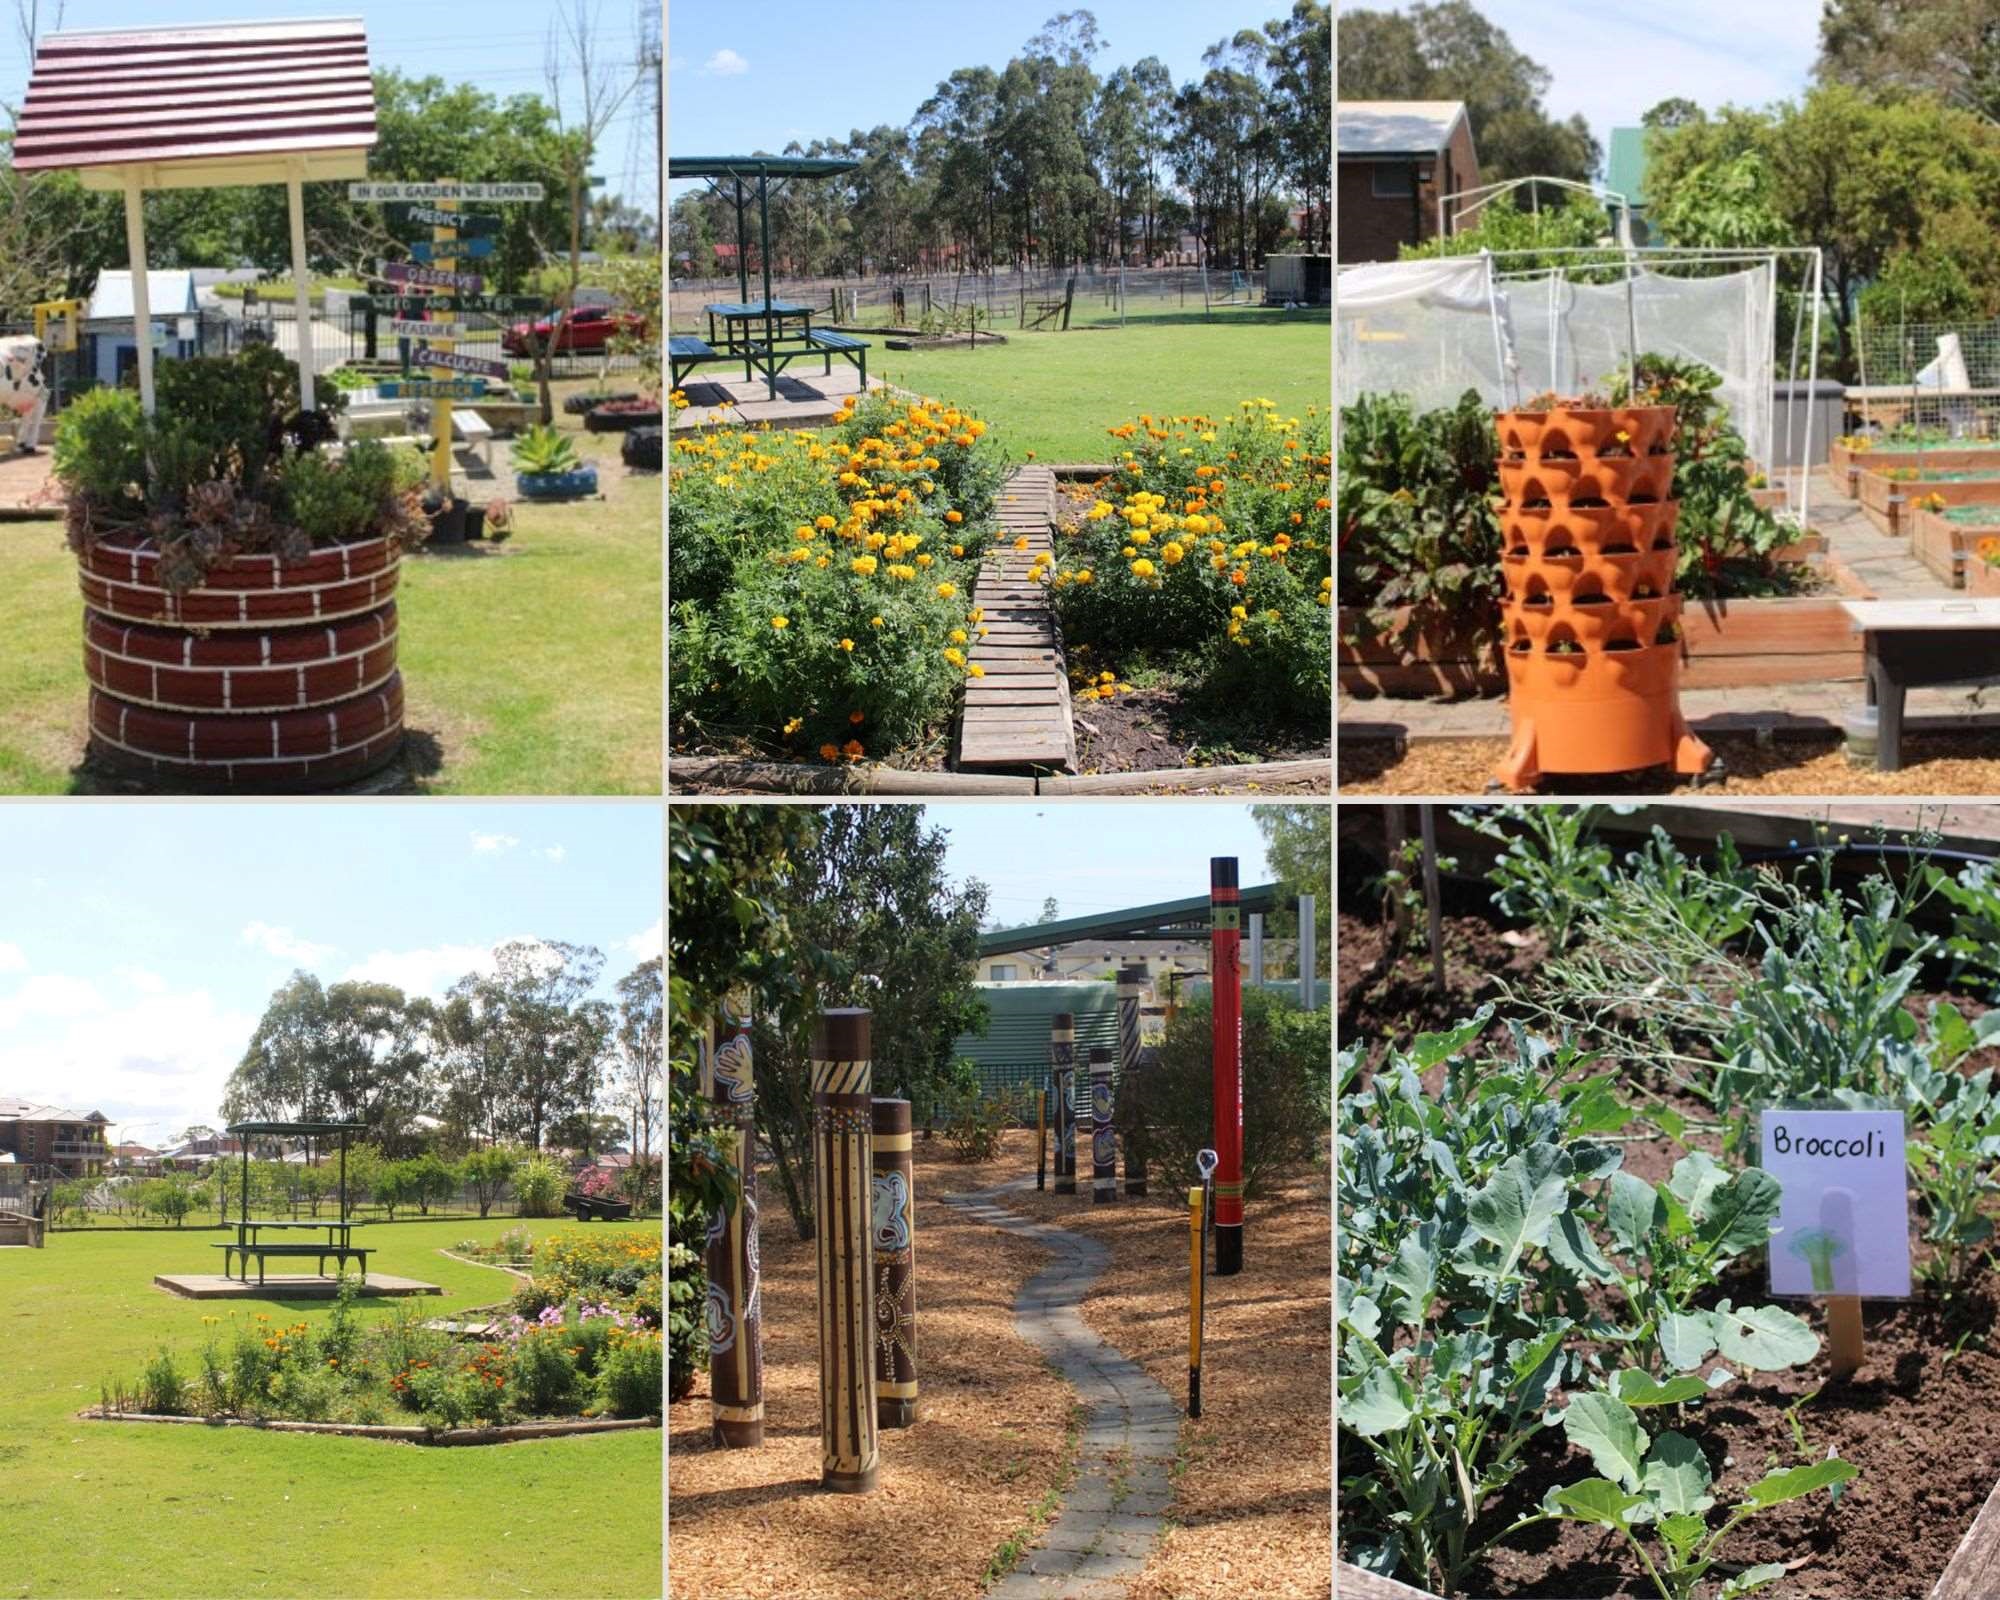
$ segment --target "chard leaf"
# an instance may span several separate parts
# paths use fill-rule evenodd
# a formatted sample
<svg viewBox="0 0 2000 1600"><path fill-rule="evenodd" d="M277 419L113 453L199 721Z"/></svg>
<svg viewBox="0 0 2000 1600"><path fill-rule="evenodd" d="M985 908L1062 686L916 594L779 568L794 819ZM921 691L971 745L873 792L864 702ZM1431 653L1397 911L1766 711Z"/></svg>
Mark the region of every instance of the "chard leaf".
<svg viewBox="0 0 2000 1600"><path fill-rule="evenodd" d="M1567 1204L1567 1171L1560 1148L1550 1144L1537 1144L1510 1158L1496 1170L1490 1182L1467 1199L1467 1218L1476 1233L1502 1250L1502 1260L1496 1275L1502 1278L1509 1276L1526 1250L1546 1243L1551 1225Z"/></svg>
<svg viewBox="0 0 2000 1600"><path fill-rule="evenodd" d="M1662 1322L1658 1335L1660 1348L1668 1363L1678 1371L1687 1372L1696 1368L1716 1349L1717 1341L1714 1323L1708 1312L1671 1313Z"/></svg>
<svg viewBox="0 0 2000 1600"><path fill-rule="evenodd" d="M1628 1405L1636 1408L1682 1403L1707 1397L1711 1391L1709 1383L1699 1376L1689 1374L1677 1375L1662 1384L1643 1369L1621 1369L1616 1376L1616 1389L1619 1397Z"/></svg>
<svg viewBox="0 0 2000 1600"><path fill-rule="evenodd" d="M1371 1438L1402 1428L1413 1416L1414 1397L1409 1385L1399 1373L1383 1364L1371 1368L1343 1398L1338 1419L1362 1438Z"/></svg>
<svg viewBox="0 0 2000 1600"><path fill-rule="evenodd" d="M1801 1318L1777 1306L1752 1307L1734 1311L1726 1302L1712 1316L1717 1345L1724 1357L1749 1369L1769 1371L1792 1367L1812 1359L1820 1349L1819 1339Z"/></svg>
<svg viewBox="0 0 2000 1600"><path fill-rule="evenodd" d="M1589 1453L1598 1471L1630 1491L1639 1488L1647 1438L1633 1411L1616 1397L1602 1393L1588 1393L1573 1401L1563 1414L1563 1429L1570 1442Z"/></svg>
<svg viewBox="0 0 2000 1600"><path fill-rule="evenodd" d="M1714 1496L1708 1492L1713 1480L1707 1460L1695 1441L1682 1434L1670 1431L1658 1435L1645 1461L1641 1486L1661 1511L1671 1515L1698 1515L1714 1505Z"/></svg>
<svg viewBox="0 0 2000 1600"><path fill-rule="evenodd" d="M1636 1254L1641 1250L1648 1233L1665 1221L1665 1209L1652 1185L1629 1171L1619 1171L1611 1180L1607 1217L1613 1237L1624 1251Z"/></svg>
<svg viewBox="0 0 2000 1600"><path fill-rule="evenodd" d="M1556 1509L1557 1514L1618 1529L1626 1527L1626 1513L1643 1504L1641 1497L1624 1491L1616 1484L1598 1477L1552 1491L1545 1503Z"/></svg>
<svg viewBox="0 0 2000 1600"><path fill-rule="evenodd" d="M1775 1471L1751 1486L1743 1504L1765 1509L1797 1499L1821 1489L1844 1484L1858 1474L1858 1469L1851 1463L1838 1458L1831 1458L1808 1465Z"/></svg>

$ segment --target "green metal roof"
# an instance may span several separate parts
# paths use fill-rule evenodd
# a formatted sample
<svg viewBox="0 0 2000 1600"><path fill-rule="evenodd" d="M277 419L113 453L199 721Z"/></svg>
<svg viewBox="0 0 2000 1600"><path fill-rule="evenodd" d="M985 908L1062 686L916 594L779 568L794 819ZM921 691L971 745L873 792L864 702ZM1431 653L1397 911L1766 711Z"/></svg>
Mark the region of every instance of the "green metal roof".
<svg viewBox="0 0 2000 1600"><path fill-rule="evenodd" d="M713 157L669 157L668 177L673 179L767 175L773 177L796 176L828 176L855 170L862 164L858 160L757 155L736 155Z"/></svg>
<svg viewBox="0 0 2000 1600"><path fill-rule="evenodd" d="M1206 932L1210 919L1210 896L1205 893L1198 896L1105 913L983 933L978 940L978 956L984 957L1083 940L1146 938L1183 938ZM1281 885L1274 883L1241 889L1240 896L1242 913L1266 913L1283 906Z"/></svg>
<svg viewBox="0 0 2000 1600"><path fill-rule="evenodd" d="M1643 127L1621 127L1611 129L1605 186L1611 190L1623 194L1632 210L1642 210L1647 203L1644 184L1647 167L1646 139L1650 130Z"/></svg>

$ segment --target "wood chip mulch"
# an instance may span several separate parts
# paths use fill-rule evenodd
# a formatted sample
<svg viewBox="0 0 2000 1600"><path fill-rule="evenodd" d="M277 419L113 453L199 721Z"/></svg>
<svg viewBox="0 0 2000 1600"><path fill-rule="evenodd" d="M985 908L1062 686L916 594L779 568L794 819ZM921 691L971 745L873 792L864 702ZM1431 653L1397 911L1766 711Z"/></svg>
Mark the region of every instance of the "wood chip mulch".
<svg viewBox="0 0 2000 1600"><path fill-rule="evenodd" d="M1901 771L1885 772L1849 763L1841 737L1780 738L1762 744L1748 734L1703 736L1726 766L1725 776L1698 787L1663 770L1628 776L1552 779L1544 793L1733 795L1738 794L1851 795L1985 795L2000 793L2000 756L1991 733L1906 735ZM1413 742L1399 757L1386 742L1342 741L1338 750L1338 786L1341 794L1483 795L1507 746L1505 739L1474 739Z"/></svg>
<svg viewBox="0 0 2000 1600"><path fill-rule="evenodd" d="M668 1575L671 1600L971 1600L985 1591L984 1572L997 1549L1023 1526L1075 1454L1067 1433L1073 1395L1013 1331L1013 1302L1020 1285L1046 1262L1046 1251L959 1216L937 1197L981 1186L984 1169L950 1161L942 1142L918 1140L916 1153L920 1419L915 1428L882 1432L880 1488L866 1497L822 1493L815 1245L798 1239L772 1171L760 1181L767 1427L762 1448L728 1451L711 1446L706 1374L688 1399L668 1408Z"/></svg>

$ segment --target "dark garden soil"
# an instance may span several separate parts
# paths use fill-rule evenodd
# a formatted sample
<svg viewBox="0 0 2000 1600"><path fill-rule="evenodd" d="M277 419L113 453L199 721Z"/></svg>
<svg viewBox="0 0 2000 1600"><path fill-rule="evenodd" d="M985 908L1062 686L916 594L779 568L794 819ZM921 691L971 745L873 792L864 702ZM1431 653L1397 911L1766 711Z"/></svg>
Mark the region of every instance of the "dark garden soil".
<svg viewBox="0 0 2000 1600"><path fill-rule="evenodd" d="M1649 1434L1672 1428L1700 1442L1715 1473L1718 1507L1727 1506L1765 1472L1824 1458L1831 1448L1861 1470L1836 1507L1821 1493L1749 1521L1722 1551L1727 1572L1768 1560L1789 1565L1791 1574L1766 1592L1782 1600L1922 1600L1940 1576L2000 1475L2000 1335L1995 1332L1997 1278L1987 1269L1958 1304L1944 1308L1928 1296L1864 1306L1866 1365L1853 1380L1833 1382L1824 1356L1801 1368L1740 1380L1676 1415L1644 1414ZM1383 970L1387 937L1378 901L1353 879L1342 882L1337 968L1340 1042L1366 1041L1377 1058L1388 1043L1447 1027L1530 976L1547 951L1536 930L1511 928L1452 885L1446 896L1444 990L1434 993L1420 915L1400 958ZM1516 1534L1490 1556L1462 1594L1502 1600L1646 1600L1656 1594L1627 1543L1607 1529L1553 1522ZM1657 1099L1701 1127L1677 1142L1635 1120L1621 1138L1625 1169L1659 1184L1689 1148L1720 1152L1712 1114L1699 1098L1667 1079L1632 1075L1620 1087L1637 1108ZM1531 1509L1549 1487L1597 1475L1588 1458L1550 1429L1524 1455L1526 1470L1482 1518L1489 1533ZM1941 969L1904 1003L1918 1017L1945 1000L1973 1019L1990 1007L1949 987ZM1725 1281L1718 1293L1745 1305L1767 1299L1762 1263ZM1487 1040L1490 1047L1507 1047L1504 1005ZM2000 1051L1986 1050L1964 1063L1967 1072L2000 1062ZM1820 1309L1792 1304L1823 1333Z"/></svg>
<svg viewBox="0 0 2000 1600"><path fill-rule="evenodd" d="M1073 708L1080 774L1139 772L1255 762L1326 759L1332 754L1327 740L1314 741L1298 733L1219 723L1190 711L1172 688L1142 688L1106 701L1085 702Z"/></svg>

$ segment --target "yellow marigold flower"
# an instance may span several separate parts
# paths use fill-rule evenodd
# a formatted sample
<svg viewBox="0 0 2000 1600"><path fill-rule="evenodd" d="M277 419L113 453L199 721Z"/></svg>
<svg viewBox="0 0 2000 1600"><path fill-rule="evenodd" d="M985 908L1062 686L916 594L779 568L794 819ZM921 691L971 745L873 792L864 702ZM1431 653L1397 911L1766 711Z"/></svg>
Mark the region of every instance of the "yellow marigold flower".
<svg viewBox="0 0 2000 1600"><path fill-rule="evenodd" d="M976 607L967 613L967 620L971 621L976 623L983 620L983 607Z"/></svg>
<svg viewBox="0 0 2000 1600"><path fill-rule="evenodd" d="M964 644L967 640L967 634L963 628L954 628L948 635L949 642L956 644Z"/></svg>
<svg viewBox="0 0 2000 1600"><path fill-rule="evenodd" d="M1107 671L1099 674L1098 681L1102 683L1114 683L1116 680L1116 674Z"/></svg>
<svg viewBox="0 0 2000 1600"><path fill-rule="evenodd" d="M1170 540L1163 545L1161 552L1162 559L1169 565L1176 565L1184 558L1184 547L1177 541Z"/></svg>
<svg viewBox="0 0 2000 1600"><path fill-rule="evenodd" d="M832 530L836 525L836 521L831 515L821 515L815 519L815 527L822 531Z"/></svg>
<svg viewBox="0 0 2000 1600"><path fill-rule="evenodd" d="M1121 553L1125 558L1130 559L1137 555L1137 550L1135 545L1126 545L1121 548Z"/></svg>
<svg viewBox="0 0 2000 1600"><path fill-rule="evenodd" d="M1131 569L1134 574L1142 578L1152 577L1156 568L1150 560L1142 558L1132 562Z"/></svg>
<svg viewBox="0 0 2000 1600"><path fill-rule="evenodd" d="M973 419L966 422L966 430L975 438L982 437L987 430L987 424L981 420Z"/></svg>
<svg viewBox="0 0 2000 1600"><path fill-rule="evenodd" d="M963 652L955 648L948 647L943 652L945 659L955 666L963 665L965 661Z"/></svg>
<svg viewBox="0 0 2000 1600"><path fill-rule="evenodd" d="M825 555L820 555L816 559L814 563L817 569L825 569L830 563L830 558Z"/></svg>
<svg viewBox="0 0 2000 1600"><path fill-rule="evenodd" d="M953 557L962 557L964 553L964 546L961 544L955 544L950 547L950 552Z"/></svg>
<svg viewBox="0 0 2000 1600"><path fill-rule="evenodd" d="M885 626L883 617L879 615L871 616L869 626L879 628Z"/></svg>
<svg viewBox="0 0 2000 1600"><path fill-rule="evenodd" d="M920 481L919 487L923 493L929 494L935 491L935 485L933 481L927 478Z"/></svg>
<svg viewBox="0 0 2000 1600"><path fill-rule="evenodd" d="M1183 526L1187 532L1198 534L1206 534L1209 530L1209 524L1207 518L1199 514L1195 514L1184 517Z"/></svg>
<svg viewBox="0 0 2000 1600"><path fill-rule="evenodd" d="M940 599L949 599L954 597L957 592L955 585L949 582L945 582L936 585L936 593Z"/></svg>
<svg viewBox="0 0 2000 1600"><path fill-rule="evenodd" d="M839 648L845 652L851 652L854 648L854 641L850 638L843 637L839 642Z"/></svg>
<svg viewBox="0 0 2000 1600"><path fill-rule="evenodd" d="M888 569L891 575L900 581L909 581L915 578L916 573L915 568L906 564L894 564Z"/></svg>
<svg viewBox="0 0 2000 1600"><path fill-rule="evenodd" d="M1231 608L1231 616L1240 619L1247 618L1247 611L1245 607L1241 605L1236 605Z"/></svg>
<svg viewBox="0 0 2000 1600"><path fill-rule="evenodd" d="M980 665L975 663L968 666L967 671L969 677L974 678L980 678L984 676L984 668Z"/></svg>
<svg viewBox="0 0 2000 1600"><path fill-rule="evenodd" d="M944 520L952 524L962 523L963 519L962 513L955 509L944 512Z"/></svg>
<svg viewBox="0 0 2000 1600"><path fill-rule="evenodd" d="M814 529L809 525L800 525L794 529L794 538L803 542L811 541L815 535Z"/></svg>
<svg viewBox="0 0 2000 1600"><path fill-rule="evenodd" d="M873 575L877 569L879 564L877 558L872 555L865 555L852 560L850 564L852 570L858 575L865 577Z"/></svg>
<svg viewBox="0 0 2000 1600"><path fill-rule="evenodd" d="M788 737L795 733L802 725L802 719L796 716L787 720L783 727L783 735Z"/></svg>
<svg viewBox="0 0 2000 1600"><path fill-rule="evenodd" d="M772 627L776 630L782 630L789 626L789 619L782 615L776 615L770 619Z"/></svg>
<svg viewBox="0 0 2000 1600"><path fill-rule="evenodd" d="M864 542L870 550L882 548L887 542L887 536L877 531L872 531L866 535Z"/></svg>
<svg viewBox="0 0 2000 1600"><path fill-rule="evenodd" d="M1078 569L1074 577L1074 581L1079 584L1086 585L1093 581L1093 571L1088 568Z"/></svg>
<svg viewBox="0 0 2000 1600"><path fill-rule="evenodd" d="M1025 551L1028 547L1028 540L1024 535L1016 539L1014 543L1014 549L1017 551Z"/></svg>

